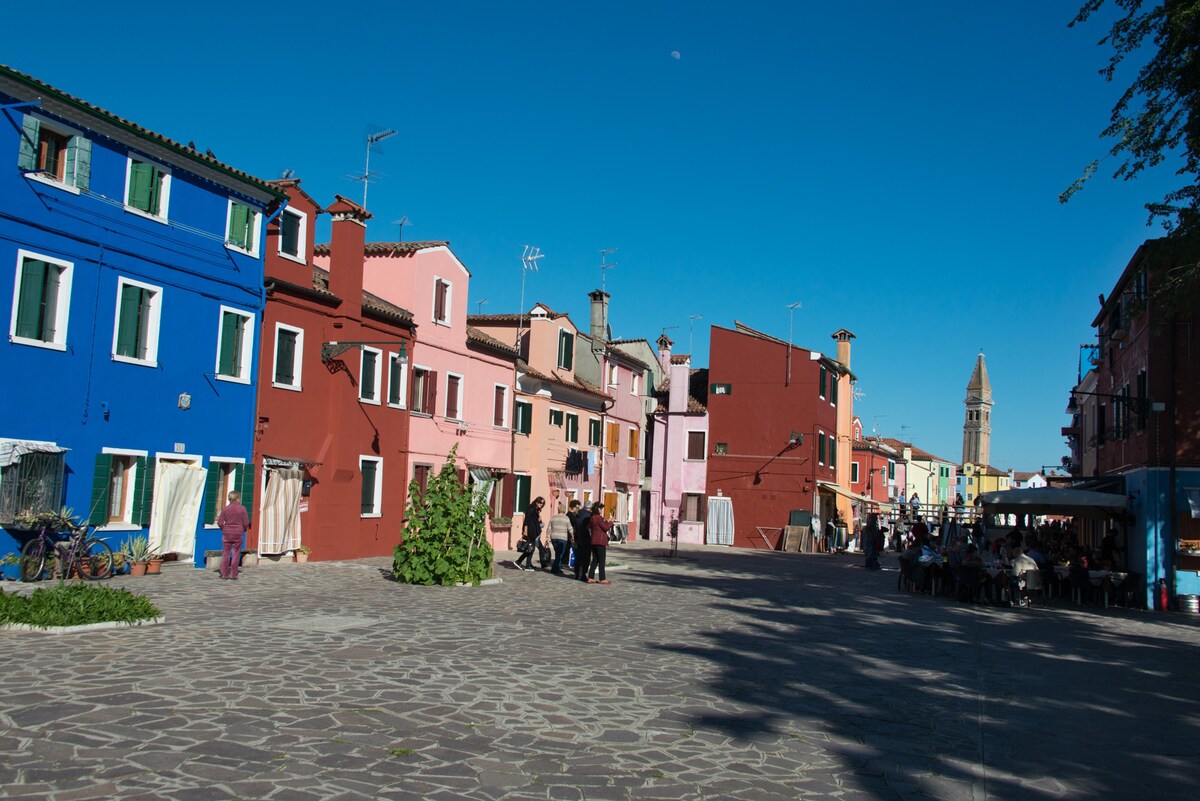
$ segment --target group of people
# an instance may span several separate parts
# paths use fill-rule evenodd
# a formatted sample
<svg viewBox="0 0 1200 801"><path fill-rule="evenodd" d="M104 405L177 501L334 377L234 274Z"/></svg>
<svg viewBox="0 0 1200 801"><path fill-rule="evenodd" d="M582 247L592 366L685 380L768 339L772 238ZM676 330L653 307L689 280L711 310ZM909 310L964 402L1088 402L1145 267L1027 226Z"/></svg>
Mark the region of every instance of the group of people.
<svg viewBox="0 0 1200 801"><path fill-rule="evenodd" d="M611 584L606 575L606 556L612 522L604 516L605 505L600 501L586 508L577 500L558 504L557 511L544 527L542 517L546 502L540 495L530 503L525 512L521 538L518 544L520 554L514 565L519 570L535 570L532 559L536 551L542 569L556 575L565 575L563 565L569 551L573 551L573 578L588 583Z"/></svg>

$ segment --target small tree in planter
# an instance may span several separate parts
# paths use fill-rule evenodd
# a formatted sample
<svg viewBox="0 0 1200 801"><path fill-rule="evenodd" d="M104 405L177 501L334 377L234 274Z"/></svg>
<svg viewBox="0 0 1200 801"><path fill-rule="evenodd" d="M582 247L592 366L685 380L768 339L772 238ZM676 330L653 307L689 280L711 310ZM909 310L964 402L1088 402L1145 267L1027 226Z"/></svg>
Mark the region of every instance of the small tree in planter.
<svg viewBox="0 0 1200 801"><path fill-rule="evenodd" d="M403 540L394 550L393 575L398 582L425 585L477 584L492 574L493 550L486 537L488 513L485 493L474 493L460 482L455 467L456 446L451 451L444 466L432 479L422 496L415 481L410 484L406 520L403 531Z"/></svg>

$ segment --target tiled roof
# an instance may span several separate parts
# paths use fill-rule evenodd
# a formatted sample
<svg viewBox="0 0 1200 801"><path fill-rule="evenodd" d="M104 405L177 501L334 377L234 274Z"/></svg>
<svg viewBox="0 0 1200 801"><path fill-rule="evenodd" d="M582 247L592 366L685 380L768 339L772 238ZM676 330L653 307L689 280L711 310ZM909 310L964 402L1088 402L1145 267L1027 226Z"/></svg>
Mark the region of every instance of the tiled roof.
<svg viewBox="0 0 1200 801"><path fill-rule="evenodd" d="M608 353L619 357L625 361L641 367L646 370L653 370L653 367L647 364L639 358L619 348L609 347L607 350Z"/></svg>
<svg viewBox="0 0 1200 801"><path fill-rule="evenodd" d="M1020 471L1016 471L1012 474L1015 481L1027 482L1035 476L1038 476L1042 474L1036 471L1030 472Z"/></svg>
<svg viewBox="0 0 1200 801"><path fill-rule="evenodd" d="M506 344L495 338L476 328L468 326L466 330L466 334L468 341L478 343L512 356L518 356L519 352L513 345Z"/></svg>
<svg viewBox="0 0 1200 801"><path fill-rule="evenodd" d="M361 301L362 309L394 317L410 325L413 318L413 313L364 290ZM328 289L329 272L317 267L313 267L313 290L335 297Z"/></svg>
<svg viewBox="0 0 1200 801"><path fill-rule="evenodd" d="M684 364L690 362L690 355L684 354L680 354L678 355L672 355L670 358L670 364Z"/></svg>
<svg viewBox="0 0 1200 801"><path fill-rule="evenodd" d="M689 395L687 401L687 408L686 413L691 414L707 414L707 408L703 403L693 396ZM656 392L654 396L657 402L655 414L664 414L668 411L669 405L669 393L665 392Z"/></svg>
<svg viewBox="0 0 1200 801"><path fill-rule="evenodd" d="M318 214L324 213L323 207L313 198L306 191L301 188L301 179L297 178L291 178L289 179L279 179L266 181L266 183L282 190L292 188L315 206Z"/></svg>
<svg viewBox="0 0 1200 801"><path fill-rule="evenodd" d="M507 324L518 322L519 317L523 317L528 318L528 315L509 314L506 313L502 314L475 314L466 316L468 325L473 325L499 323Z"/></svg>
<svg viewBox="0 0 1200 801"><path fill-rule="evenodd" d="M619 345L628 344L645 343L649 345L648 340L641 338L629 338L625 339L613 339L608 342L609 345Z"/></svg>
<svg viewBox="0 0 1200 801"><path fill-rule="evenodd" d="M911 443L902 441L894 438L882 437L881 441L900 452L905 448L911 448L912 458L917 461L933 461L942 462L948 464L954 464L949 460L943 459L924 450L917 447Z"/></svg>
<svg viewBox="0 0 1200 801"><path fill-rule="evenodd" d="M197 162L236 178L281 199L284 195L281 190L265 181L226 164L207 154L198 152L195 148L186 146L72 95L5 65L0 65L0 78L6 76L29 87L35 93L63 101L119 127L127 129L138 137L152 141L175 151L186 159Z"/></svg>
<svg viewBox="0 0 1200 801"><path fill-rule="evenodd" d="M412 242L369 242L365 244L363 252L367 255L407 255L421 250L444 246L448 246L448 241L416 241ZM330 243L319 243L314 246L314 255L330 256Z"/></svg>
<svg viewBox="0 0 1200 801"><path fill-rule="evenodd" d="M590 383L576 377L569 377L544 373L530 366L523 360L518 360L518 368L532 378L563 386L607 399L612 399L609 395Z"/></svg>

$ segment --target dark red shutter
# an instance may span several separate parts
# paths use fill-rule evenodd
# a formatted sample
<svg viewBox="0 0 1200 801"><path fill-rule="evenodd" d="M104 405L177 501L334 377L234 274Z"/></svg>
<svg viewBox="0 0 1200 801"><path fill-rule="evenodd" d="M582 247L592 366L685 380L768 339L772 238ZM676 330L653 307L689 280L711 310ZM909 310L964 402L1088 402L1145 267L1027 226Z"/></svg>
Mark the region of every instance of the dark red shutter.
<svg viewBox="0 0 1200 801"><path fill-rule="evenodd" d="M425 401L426 400L424 411L432 416L435 412L436 407L437 385L437 375L436 371L429 371L427 375Z"/></svg>
<svg viewBox="0 0 1200 801"><path fill-rule="evenodd" d="M445 286L444 282L440 279L435 281L434 306L434 319L441 322L445 317L445 294L444 290Z"/></svg>
<svg viewBox="0 0 1200 801"><path fill-rule="evenodd" d="M502 516L511 518L514 514L515 484L513 475L510 473L504 475L500 483L502 494Z"/></svg>
<svg viewBox="0 0 1200 801"><path fill-rule="evenodd" d="M446 417L453 419L459 419L460 415L460 410L458 409L459 387L460 378L456 376L448 376L448 392Z"/></svg>
<svg viewBox="0 0 1200 801"><path fill-rule="evenodd" d="M494 426L503 426L504 422L505 402L506 395L505 388L501 387L495 387L494 414Z"/></svg>

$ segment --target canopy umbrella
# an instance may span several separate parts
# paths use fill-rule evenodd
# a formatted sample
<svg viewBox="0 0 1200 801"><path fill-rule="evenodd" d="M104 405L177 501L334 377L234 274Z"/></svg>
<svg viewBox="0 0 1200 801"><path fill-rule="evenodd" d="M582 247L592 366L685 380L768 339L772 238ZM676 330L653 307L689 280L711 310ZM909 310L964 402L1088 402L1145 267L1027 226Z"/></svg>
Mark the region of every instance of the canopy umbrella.
<svg viewBox="0 0 1200 801"><path fill-rule="evenodd" d="M1127 509L1128 501L1125 495L1087 490L1053 487L1038 487L988 492L978 496L985 514L1022 514L1045 515L1050 514L1103 519L1119 515Z"/></svg>

